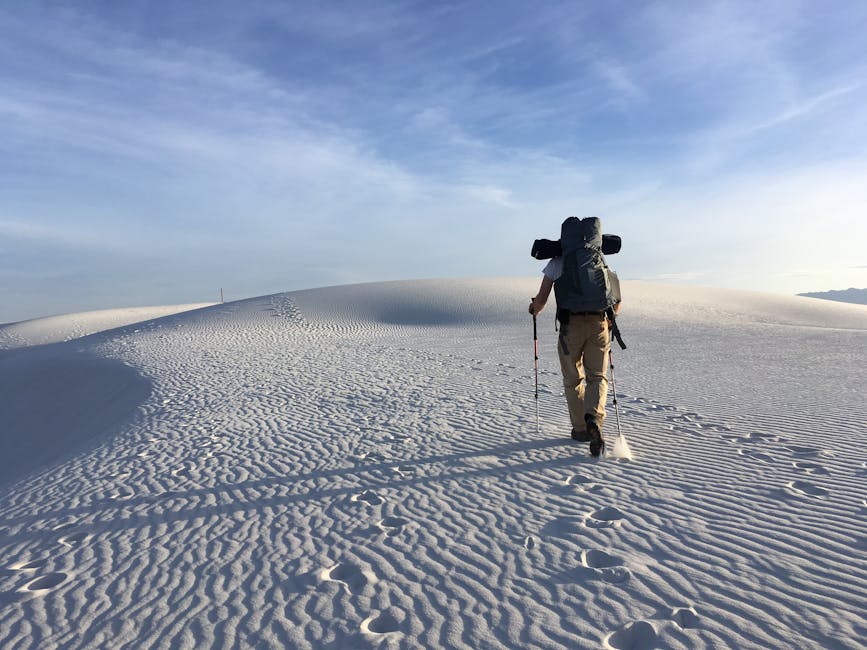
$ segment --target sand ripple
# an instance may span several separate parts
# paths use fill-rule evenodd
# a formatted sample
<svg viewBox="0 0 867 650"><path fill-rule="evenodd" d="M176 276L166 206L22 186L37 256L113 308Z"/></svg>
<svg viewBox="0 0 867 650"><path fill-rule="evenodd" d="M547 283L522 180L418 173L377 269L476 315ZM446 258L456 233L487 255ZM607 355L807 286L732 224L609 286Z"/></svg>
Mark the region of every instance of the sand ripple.
<svg viewBox="0 0 867 650"><path fill-rule="evenodd" d="M617 359L621 422L635 459L629 462L595 461L568 434L552 332L541 328L541 433L535 430L531 331L525 309L536 280L375 285L276 295L213 307L74 343L139 374L152 389L92 447L31 474L5 490L0 511L0 636L8 647L471 648L696 648L855 647L867 624L862 603L867 584L864 518L865 404L851 400L867 369L864 333L818 328L813 312L793 307L780 324L751 316L753 302L727 294L719 310L701 302L686 320L676 315L693 303L637 286L621 324L631 347ZM827 375L802 359L847 359ZM616 435L612 417L605 434Z"/></svg>

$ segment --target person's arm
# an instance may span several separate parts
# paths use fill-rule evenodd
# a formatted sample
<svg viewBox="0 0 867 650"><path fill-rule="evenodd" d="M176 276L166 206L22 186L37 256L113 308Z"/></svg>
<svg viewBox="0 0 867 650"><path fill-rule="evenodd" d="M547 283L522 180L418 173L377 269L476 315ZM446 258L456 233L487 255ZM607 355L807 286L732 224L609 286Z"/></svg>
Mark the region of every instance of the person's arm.
<svg viewBox="0 0 867 650"><path fill-rule="evenodd" d="M554 283L554 281L544 274L538 293L531 302L528 310L530 314L538 314L544 309Z"/></svg>

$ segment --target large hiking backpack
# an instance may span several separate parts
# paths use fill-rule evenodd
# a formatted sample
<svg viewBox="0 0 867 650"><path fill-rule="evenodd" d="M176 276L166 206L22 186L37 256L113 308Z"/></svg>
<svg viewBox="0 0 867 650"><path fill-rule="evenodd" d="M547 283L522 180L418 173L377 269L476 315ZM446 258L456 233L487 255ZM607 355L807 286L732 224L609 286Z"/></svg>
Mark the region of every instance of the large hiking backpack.
<svg viewBox="0 0 867 650"><path fill-rule="evenodd" d="M594 217L584 218L569 217L562 224L560 241L562 250L563 270L561 276L554 283L558 311L573 312L605 312L619 300L619 284L606 265L602 250L602 235L600 218Z"/></svg>

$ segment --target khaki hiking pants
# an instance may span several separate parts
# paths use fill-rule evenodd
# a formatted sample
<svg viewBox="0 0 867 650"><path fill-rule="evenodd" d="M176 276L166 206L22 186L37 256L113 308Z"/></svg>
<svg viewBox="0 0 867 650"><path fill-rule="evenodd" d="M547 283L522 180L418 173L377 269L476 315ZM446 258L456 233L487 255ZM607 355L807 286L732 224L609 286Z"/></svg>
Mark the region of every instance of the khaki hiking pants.
<svg viewBox="0 0 867 650"><path fill-rule="evenodd" d="M565 393L572 427L577 431L586 431L585 414L590 414L596 417L598 425L602 427L606 414L605 407L608 389L607 371L610 347L610 335L607 318L603 315L571 314L567 324L562 325L558 345L558 353L563 377Z"/></svg>

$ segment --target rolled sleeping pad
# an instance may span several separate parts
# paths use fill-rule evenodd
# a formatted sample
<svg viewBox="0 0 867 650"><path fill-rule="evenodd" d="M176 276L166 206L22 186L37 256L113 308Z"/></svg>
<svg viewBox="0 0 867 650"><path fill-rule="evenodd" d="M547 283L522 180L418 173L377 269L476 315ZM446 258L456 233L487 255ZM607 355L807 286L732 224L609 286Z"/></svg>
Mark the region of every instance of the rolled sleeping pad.
<svg viewBox="0 0 867 650"><path fill-rule="evenodd" d="M603 234L602 251L603 255L609 255L619 253L621 249L621 243L622 245L621 237L617 235Z"/></svg>
<svg viewBox="0 0 867 650"><path fill-rule="evenodd" d="M535 240L531 250L531 256L538 260L543 260L553 258L561 255L562 251L560 240L538 239ZM602 253L606 255L611 255L620 252L622 243L621 237L617 235L603 234L602 239Z"/></svg>
<svg viewBox="0 0 867 650"><path fill-rule="evenodd" d="M534 243L531 250L531 256L538 260L550 259L558 256L562 253L560 242L559 240L537 239Z"/></svg>

